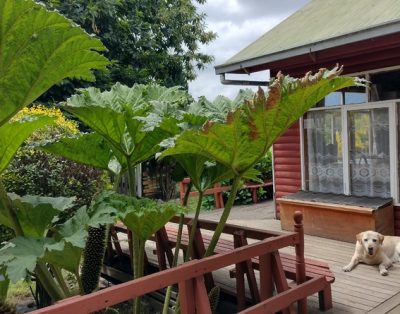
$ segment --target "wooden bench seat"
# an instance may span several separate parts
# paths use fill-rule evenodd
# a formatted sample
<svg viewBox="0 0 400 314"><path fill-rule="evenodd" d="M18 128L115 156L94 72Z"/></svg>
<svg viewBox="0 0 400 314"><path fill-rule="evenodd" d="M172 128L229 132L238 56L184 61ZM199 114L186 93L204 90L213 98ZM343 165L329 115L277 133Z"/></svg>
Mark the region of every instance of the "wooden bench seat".
<svg viewBox="0 0 400 314"><path fill-rule="evenodd" d="M260 240L280 235L281 233L226 224L222 235L215 249L216 254L226 253L240 246L247 245L247 239ZM318 292L320 309L326 310L332 307L331 283L335 281L335 276L331 271L328 264L324 262L308 258L303 260L305 261L305 279L309 280L324 277L327 283L324 289ZM167 268L167 259L171 265L172 257L172 248L176 246L178 227L178 217L174 217L166 226L150 239L157 244L158 267L161 271ZM256 280L254 274L254 270L260 270L260 262L258 257L251 258L251 262L243 266L238 277L237 266L229 271L231 278L236 278L237 283L237 293L238 303L243 308L245 302L244 285L244 275L246 275L252 298L255 303L259 302L259 298ZM206 230L213 231L218 223L206 220L199 220L196 232L196 236L193 249L193 258L201 258L203 255L211 240L211 232L206 232ZM297 277L296 256L289 254L279 252L277 257L280 261L284 273L287 279L296 281ZM181 248L184 252L187 249L189 237L187 228L184 228L182 233ZM126 227L122 225L115 225L114 231L127 233ZM186 226L191 224L190 218L185 218L184 222ZM205 280L212 280L212 277ZM226 238L229 234L230 238ZM242 288L238 288L241 284Z"/></svg>

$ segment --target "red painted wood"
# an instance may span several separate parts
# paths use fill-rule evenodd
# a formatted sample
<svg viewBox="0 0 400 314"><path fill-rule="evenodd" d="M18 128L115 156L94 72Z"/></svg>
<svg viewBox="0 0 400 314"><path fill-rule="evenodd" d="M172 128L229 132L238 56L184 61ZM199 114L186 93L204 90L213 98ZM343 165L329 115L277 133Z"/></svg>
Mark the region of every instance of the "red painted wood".
<svg viewBox="0 0 400 314"><path fill-rule="evenodd" d="M319 291L325 287L324 279L323 277L319 277L310 280L304 283L298 287L302 289L291 289L281 293L248 309L245 310L239 313L242 314L270 314L278 312L297 300L302 299L313 293L315 293Z"/></svg>
<svg viewBox="0 0 400 314"><path fill-rule="evenodd" d="M300 156L300 151L294 151L293 149L287 150L281 149L283 150L275 150L275 154L274 157L277 158L285 158L289 157L292 158L294 157L299 158Z"/></svg>
<svg viewBox="0 0 400 314"><path fill-rule="evenodd" d="M280 60L277 61L245 68L246 73L259 71L269 69L271 72L271 76L275 76L278 71L295 76L302 76L307 72L311 70L316 71L322 66L327 64L329 68L338 63L345 65L345 73L352 73L366 70L366 64L371 69L377 69L392 65L398 65L394 58L390 58L391 52L400 49L400 33L399 33L369 39L345 45L335 47L311 53ZM375 57L366 58L364 64L359 64L368 54ZM238 70L237 73L244 73L244 70ZM387 60L391 61L388 64ZM386 61L384 58L386 55Z"/></svg>
<svg viewBox="0 0 400 314"><path fill-rule="evenodd" d="M396 236L400 236L400 206L394 206L394 216L395 234Z"/></svg>
<svg viewBox="0 0 400 314"><path fill-rule="evenodd" d="M196 260L188 262L178 267L170 269L138 279L107 288L93 293L75 298L66 299L55 305L32 312L32 314L71 314L90 313L125 301L165 287L177 283L183 284L186 280L203 275L224 267L244 261L254 256L258 256L270 252L274 252L284 247L295 245L299 240L297 234L293 232L264 240L229 252L216 255L205 258L200 261Z"/></svg>
<svg viewBox="0 0 400 314"><path fill-rule="evenodd" d="M195 314L195 299L194 284L193 280L183 280L178 283L180 297L180 308L183 314L184 313L191 313Z"/></svg>
<svg viewBox="0 0 400 314"><path fill-rule="evenodd" d="M300 131L299 124L297 121L288 131L279 138L273 146L274 183L275 198L284 196L298 191L301 187L301 168L300 145ZM276 203L276 214L279 219L279 205Z"/></svg>
<svg viewBox="0 0 400 314"><path fill-rule="evenodd" d="M274 283L273 285L272 274L272 263L271 254L264 254L260 256L259 255L259 260L260 282L260 296L261 300L265 300L269 298L273 295Z"/></svg>
<svg viewBox="0 0 400 314"><path fill-rule="evenodd" d="M206 287L204 283L204 279L203 276L199 276L194 279L195 297L196 313L203 314L212 314L211 309Z"/></svg>
<svg viewBox="0 0 400 314"><path fill-rule="evenodd" d="M306 281L306 273L304 253L304 230L302 222L303 217L301 211L296 211L294 215L295 224L294 225L294 231L298 233L300 237L299 243L295 244L296 262L296 283L299 285ZM307 312L307 299L306 298L298 300L298 312L305 313Z"/></svg>

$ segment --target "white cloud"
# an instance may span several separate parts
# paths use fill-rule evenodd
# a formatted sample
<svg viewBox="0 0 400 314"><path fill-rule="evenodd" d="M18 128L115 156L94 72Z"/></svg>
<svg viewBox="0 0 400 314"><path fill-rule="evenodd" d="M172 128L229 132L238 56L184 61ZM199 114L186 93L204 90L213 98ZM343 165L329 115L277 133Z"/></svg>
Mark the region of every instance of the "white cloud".
<svg viewBox="0 0 400 314"><path fill-rule="evenodd" d="M223 63L255 40L310 0L279 0L281 1L267 0L262 1L256 0L248 0L244 1L234 0L209 0L204 6L200 6L199 10L205 12L207 15L206 23L208 28L218 34L217 39L209 45L201 47L202 51L215 57L215 61L205 69L199 72L196 80L189 83L189 91L194 97L205 96L209 99L213 99L220 94L230 97L234 97L240 89L246 87L234 86L227 86L220 83L219 76L215 75L214 66ZM253 77L234 77L238 79L266 80L266 73Z"/></svg>

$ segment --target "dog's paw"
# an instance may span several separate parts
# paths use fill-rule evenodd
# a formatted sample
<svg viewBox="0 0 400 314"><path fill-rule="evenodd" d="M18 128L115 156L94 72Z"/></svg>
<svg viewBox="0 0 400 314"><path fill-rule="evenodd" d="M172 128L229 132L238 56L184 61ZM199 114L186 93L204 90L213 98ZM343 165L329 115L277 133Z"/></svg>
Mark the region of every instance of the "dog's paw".
<svg viewBox="0 0 400 314"><path fill-rule="evenodd" d="M387 276L389 274L387 269L382 269L381 271L380 269L380 274L383 276Z"/></svg>
<svg viewBox="0 0 400 314"><path fill-rule="evenodd" d="M352 266L351 265L347 265L342 268L344 272L350 272L352 270Z"/></svg>

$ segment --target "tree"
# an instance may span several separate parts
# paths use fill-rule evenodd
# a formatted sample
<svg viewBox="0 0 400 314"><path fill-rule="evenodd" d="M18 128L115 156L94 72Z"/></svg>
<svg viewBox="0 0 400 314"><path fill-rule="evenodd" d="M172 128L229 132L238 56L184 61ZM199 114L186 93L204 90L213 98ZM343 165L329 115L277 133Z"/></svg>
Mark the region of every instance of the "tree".
<svg viewBox="0 0 400 314"><path fill-rule="evenodd" d="M187 87L187 82L196 78L195 69L201 69L213 60L212 56L200 52L200 45L205 45L214 40L217 34L206 30L205 15L197 12L196 5L190 0L45 0L40 0L49 7L57 10L80 25L89 33L94 33L104 44L109 51L105 54L112 62L109 68L109 73L97 72L95 86L104 89L108 89L116 82L131 86L135 83L145 84L154 83L169 87L177 85ZM75 81L67 81L47 95L47 100L52 99L57 100L64 99L72 93L74 87L83 87L82 83ZM205 0L196 0L198 4L203 4Z"/></svg>

